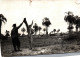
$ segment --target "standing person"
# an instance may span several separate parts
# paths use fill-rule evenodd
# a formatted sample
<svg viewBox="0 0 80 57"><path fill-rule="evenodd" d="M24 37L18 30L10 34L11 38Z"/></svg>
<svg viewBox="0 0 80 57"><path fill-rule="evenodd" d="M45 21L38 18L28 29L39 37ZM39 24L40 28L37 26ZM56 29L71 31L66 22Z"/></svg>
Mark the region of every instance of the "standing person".
<svg viewBox="0 0 80 57"><path fill-rule="evenodd" d="M17 27L16 28L16 24L13 24L13 29L11 31L11 36L14 49L14 51L20 51L20 42L18 34L18 29L22 26L23 22Z"/></svg>
<svg viewBox="0 0 80 57"><path fill-rule="evenodd" d="M31 27L32 27L33 23L33 20L31 24L32 25L28 25L27 20L26 22L26 18L25 17L23 22L25 23L25 26L26 24L28 34L29 42L30 47L29 47L31 51L32 47L32 40L33 42L32 34L33 32Z"/></svg>

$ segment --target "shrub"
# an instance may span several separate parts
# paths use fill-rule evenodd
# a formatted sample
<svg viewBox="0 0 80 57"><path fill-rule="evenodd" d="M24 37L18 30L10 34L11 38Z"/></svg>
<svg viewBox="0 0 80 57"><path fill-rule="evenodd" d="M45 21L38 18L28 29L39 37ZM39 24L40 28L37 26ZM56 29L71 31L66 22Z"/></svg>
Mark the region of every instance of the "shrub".
<svg viewBox="0 0 80 57"><path fill-rule="evenodd" d="M73 40L77 40L78 36L75 32L74 34L70 34L63 38L65 39L62 40L68 40L69 41Z"/></svg>

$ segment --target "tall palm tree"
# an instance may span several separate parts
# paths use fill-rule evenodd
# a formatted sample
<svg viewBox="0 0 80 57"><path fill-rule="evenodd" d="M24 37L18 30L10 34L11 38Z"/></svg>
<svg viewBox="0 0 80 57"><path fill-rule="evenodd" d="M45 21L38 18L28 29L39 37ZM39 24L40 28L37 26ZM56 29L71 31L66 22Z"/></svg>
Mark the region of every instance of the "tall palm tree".
<svg viewBox="0 0 80 57"><path fill-rule="evenodd" d="M38 30L38 25L35 23L33 27L35 32L35 36L37 34Z"/></svg>
<svg viewBox="0 0 80 57"><path fill-rule="evenodd" d="M3 23L7 22L7 20L2 13L1 15L0 13L0 39L1 37L1 31L2 21Z"/></svg>
<svg viewBox="0 0 80 57"><path fill-rule="evenodd" d="M43 30L45 35L45 33L46 29L44 28Z"/></svg>
<svg viewBox="0 0 80 57"><path fill-rule="evenodd" d="M51 26L51 23L49 19L50 18L45 17L42 22L42 25L46 26L46 35L48 35L48 28L50 24Z"/></svg>
<svg viewBox="0 0 80 57"><path fill-rule="evenodd" d="M69 30L69 32L70 34L73 28L73 25L75 21L75 18L72 12L68 11L69 12L64 12L68 14L64 17L64 19L69 25L68 28Z"/></svg>
<svg viewBox="0 0 80 57"><path fill-rule="evenodd" d="M40 27L38 27L39 33L40 36L40 32L42 28Z"/></svg>
<svg viewBox="0 0 80 57"><path fill-rule="evenodd" d="M80 28L80 17L79 16L75 16L75 20L74 25L76 26L75 29L76 27L76 32L78 32L78 28Z"/></svg>
<svg viewBox="0 0 80 57"><path fill-rule="evenodd" d="M20 30L23 32L23 36L24 34L24 33L26 30L24 27Z"/></svg>

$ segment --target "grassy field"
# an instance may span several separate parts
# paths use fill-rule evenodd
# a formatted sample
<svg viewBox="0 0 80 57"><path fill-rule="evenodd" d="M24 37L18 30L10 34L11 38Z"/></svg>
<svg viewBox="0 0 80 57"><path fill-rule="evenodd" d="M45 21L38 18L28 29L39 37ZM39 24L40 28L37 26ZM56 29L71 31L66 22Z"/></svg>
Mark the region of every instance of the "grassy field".
<svg viewBox="0 0 80 57"><path fill-rule="evenodd" d="M80 50L80 46L76 40L70 41L63 41L62 38L64 37L58 36L52 36L44 37L46 36L41 37L37 37L33 36L33 41L32 46L33 44L33 49L31 50L29 50L29 45L28 38L26 37L20 37L21 46L21 50L23 51L17 52L12 53L13 49L11 38L10 38L7 40L2 41L1 46L1 52L3 56L11 56L9 55L13 56L11 55L16 56L21 56L32 55L36 55L49 54L54 54L58 53L56 54L61 53L75 52L79 52Z"/></svg>

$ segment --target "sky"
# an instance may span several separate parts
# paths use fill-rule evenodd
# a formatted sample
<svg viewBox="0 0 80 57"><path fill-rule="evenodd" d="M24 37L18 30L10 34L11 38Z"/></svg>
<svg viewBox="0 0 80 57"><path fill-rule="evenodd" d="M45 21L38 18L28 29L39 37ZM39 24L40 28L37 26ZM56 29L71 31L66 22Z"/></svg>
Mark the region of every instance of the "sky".
<svg viewBox="0 0 80 57"><path fill-rule="evenodd" d="M51 22L51 24L48 29L49 29L49 32L53 30L54 29L60 29L60 32L67 32L68 31L67 26L68 28L68 24L64 21L64 16L67 14L64 12L72 11L74 15L76 15L80 16L80 7L79 3L80 1L76 0L32 0L31 4L30 1L31 0L0 0L0 13L4 15L6 17L7 21L5 24L2 24L2 32L4 35L6 30L7 30L11 31L12 27L12 26L15 22L17 25L17 26L22 22L24 18L26 18L28 23L31 24L31 23L33 19L34 23L37 23L37 25L42 27L42 28L46 27L42 25L42 20L45 18L43 17L48 17ZM23 33L21 31L21 28L24 28L22 27L26 28L25 24L24 23L20 29L19 28L19 33Z"/></svg>

